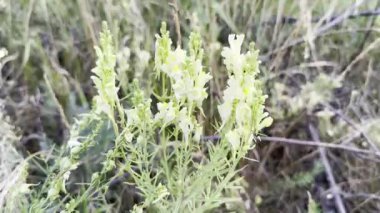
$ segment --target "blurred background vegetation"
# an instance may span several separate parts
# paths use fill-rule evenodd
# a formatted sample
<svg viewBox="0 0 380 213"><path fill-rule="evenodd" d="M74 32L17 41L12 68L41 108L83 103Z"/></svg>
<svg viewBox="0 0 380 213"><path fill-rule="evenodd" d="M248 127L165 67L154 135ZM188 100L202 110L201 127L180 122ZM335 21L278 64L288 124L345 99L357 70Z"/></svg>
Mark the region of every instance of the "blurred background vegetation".
<svg viewBox="0 0 380 213"><path fill-rule="evenodd" d="M107 21L114 36L117 52L117 70L121 97L125 96L129 84L136 77L145 88L150 89L153 73L154 41L162 20L167 22L173 39L184 43L191 31L198 31L202 35L205 51L204 65L213 76L209 88L209 97L204 107L206 113L213 115L217 113L216 107L225 85L226 73L220 58L221 47L227 45L228 33L245 34L247 41L255 41L260 53L262 77L269 98L266 105L275 123L263 133L262 139L248 157L258 160L242 162L242 172L248 184L246 198L253 212L305 212L310 202L316 203L323 212L380 212L380 166L379 162L380 132L379 102L380 94L380 36L380 0L214 0L177 0L177 6L166 0L0 0L0 46L8 49L9 55L0 61L0 99L5 100L5 111L16 128L16 133L22 138L16 144L17 148L24 156L62 146L67 141L70 126L79 114L89 111L94 90L90 77L95 61L94 45L98 44L98 36L103 20ZM28 181L33 182L41 178L37 168L31 166ZM173 15L178 12L182 37L177 36ZM214 130L210 128L205 130L205 135L212 135Z"/></svg>

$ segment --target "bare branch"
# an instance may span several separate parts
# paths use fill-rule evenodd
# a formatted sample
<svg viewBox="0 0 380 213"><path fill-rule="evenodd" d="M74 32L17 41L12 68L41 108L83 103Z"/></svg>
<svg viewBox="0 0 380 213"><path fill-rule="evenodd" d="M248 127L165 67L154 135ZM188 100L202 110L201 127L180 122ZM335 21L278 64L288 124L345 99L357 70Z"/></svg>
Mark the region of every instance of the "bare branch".
<svg viewBox="0 0 380 213"><path fill-rule="evenodd" d="M326 150L323 146L318 148L319 150L320 156L326 172L328 181L332 190L331 190L335 200L336 208L337 208L339 213L346 213L346 211L342 198L340 194L341 190L339 186L336 183L332 170L331 166L327 157ZM309 124L309 129L311 136L315 142L319 142L319 136L316 129L315 128L312 124Z"/></svg>
<svg viewBox="0 0 380 213"><path fill-rule="evenodd" d="M269 137L263 136L265 137L260 137L259 141L266 141L283 143L290 144L308 146L314 146L327 148L344 150L345 151L361 154L369 155L373 155L379 158L380 158L380 152L376 152L368 150L356 148L349 146L342 145L325 142L321 142L304 140L295 139L279 137ZM201 139L204 141L215 141L220 140L220 136L216 135L212 135L214 136L205 136Z"/></svg>

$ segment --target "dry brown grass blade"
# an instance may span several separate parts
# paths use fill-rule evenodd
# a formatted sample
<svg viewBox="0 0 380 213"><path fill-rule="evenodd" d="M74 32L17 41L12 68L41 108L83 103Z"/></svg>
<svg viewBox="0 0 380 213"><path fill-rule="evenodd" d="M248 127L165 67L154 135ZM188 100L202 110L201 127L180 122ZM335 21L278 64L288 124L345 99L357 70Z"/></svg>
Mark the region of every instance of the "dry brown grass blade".
<svg viewBox="0 0 380 213"><path fill-rule="evenodd" d="M176 0L170 0L169 3L169 4L172 8L172 14L174 21L177 37L177 47L181 47L181 36L180 25L179 14L179 10L178 5Z"/></svg>

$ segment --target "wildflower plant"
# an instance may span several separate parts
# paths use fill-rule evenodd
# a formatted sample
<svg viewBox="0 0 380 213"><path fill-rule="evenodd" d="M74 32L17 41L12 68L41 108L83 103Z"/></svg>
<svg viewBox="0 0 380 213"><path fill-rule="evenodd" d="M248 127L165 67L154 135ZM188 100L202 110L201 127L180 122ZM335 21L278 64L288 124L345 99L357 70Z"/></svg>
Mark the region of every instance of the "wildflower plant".
<svg viewBox="0 0 380 213"><path fill-rule="evenodd" d="M250 141L254 140L254 136L258 134L260 130L271 125L272 119L267 112L264 112L264 103L267 96L262 93L261 86L261 82L257 80L257 76L260 72L259 67L258 52L254 47L254 43L251 43L249 51L245 54L241 54L241 46L245 35L230 35L228 39L230 47L224 47L222 53L224 59L224 63L227 69L229 78L227 82L227 87L224 92L223 97L224 102L217 107L222 120L222 126L221 130L231 145L233 149L236 149L242 145L241 142Z"/></svg>
<svg viewBox="0 0 380 213"><path fill-rule="evenodd" d="M203 122L205 115L202 108L203 103L208 96L207 85L212 77L202 65L203 53L201 36L197 33L191 33L186 50L180 47L172 48L172 42L166 29L166 25L162 23L161 34L156 36L155 67L156 78L159 79L153 87L160 88L151 94L141 89L138 81L134 80L128 87L129 94L123 102L119 99L115 68L116 60L111 35L105 23L100 38L100 46L95 48L98 58L92 79L99 94L94 98L94 106L92 111L76 122L72 129L67 151L56 163L58 173L50 178L50 182L45 187L49 198L35 203L36 209L45 209L54 204L60 206L57 210L69 212L76 211L81 203L106 204L104 197L111 181L126 174L130 176L126 184L134 185L144 200L133 207L133 212L203 212L220 208L222 204L234 210L238 210L242 200L237 195L242 189L242 180L238 174L238 164L253 146L253 141L262 128L269 126L272 120L264 110L264 103L266 98L261 89L261 84L257 77L259 70L258 52L251 43L248 53L240 54L244 36L230 35L229 40L230 46L223 49L222 54L229 78L222 101L218 107L222 124L215 124L218 128L215 133L221 136L219 141L209 141L203 135ZM81 163L81 157L92 147L97 146L97 138L103 123L111 122L114 132L114 142L104 153L104 158L99 170L92 173L90 181L79 194L70 194L65 186L69 184L70 175ZM91 125L95 124L85 136L82 131ZM58 203L58 198L64 196L64 200Z"/></svg>
<svg viewBox="0 0 380 213"><path fill-rule="evenodd" d="M114 118L114 110L117 109L121 119L121 123L125 122L124 121L124 112L120 104L117 93L119 89L116 85L116 78L117 74L115 71L116 61L117 57L116 57L111 34L106 23L103 23L103 31L100 35L100 46L95 47L97 57L96 66L92 71L95 75L91 77L94 83L98 93L98 95L94 97L95 107L95 111L98 113L104 112L112 122L116 133L118 132L118 127L116 122Z"/></svg>

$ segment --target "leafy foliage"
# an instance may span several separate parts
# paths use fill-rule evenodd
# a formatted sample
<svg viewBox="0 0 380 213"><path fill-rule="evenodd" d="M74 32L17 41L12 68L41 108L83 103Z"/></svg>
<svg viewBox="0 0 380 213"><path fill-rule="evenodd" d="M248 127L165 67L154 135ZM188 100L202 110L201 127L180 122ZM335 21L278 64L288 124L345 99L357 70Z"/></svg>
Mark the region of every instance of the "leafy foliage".
<svg viewBox="0 0 380 213"><path fill-rule="evenodd" d="M94 203L91 205L108 205L102 201L107 192L107 187L112 180L127 172L131 177L128 184L135 185L144 200L133 207L135 213L144 209L149 212L205 212L225 205L229 208L237 210L242 200L234 194L243 189L237 171L239 162L252 147L255 136L263 128L271 125L271 118L264 111L264 96L256 76L259 71L258 53L251 44L250 52L240 55L240 47L243 41L243 36L239 36L239 42L230 35L230 48L226 47L222 53L230 76L229 84L224 93L224 99L220 106L223 110L222 124L218 131L223 137L216 144L202 139L203 129L201 118L206 116L203 112L202 105L207 96L206 85L212 77L209 73L205 72L202 63L203 53L201 37L196 32L190 35L188 52L178 47L172 50L170 37L163 22L160 35L157 35L155 59L156 76L167 80L161 84L164 92L160 94L154 94L159 101L156 103L157 113L152 111L152 100L143 93L136 79L130 86L128 91L132 94L123 104L118 97L115 66L116 62L111 33L104 22L100 40L100 46L95 47L98 59L92 75L98 95L94 97L93 111L83 116L71 129L71 136L65 153L55 160L53 172L48 174L47 182L35 198L31 208L36 211L44 210L73 212L85 203ZM66 187L74 183L69 183L70 176L81 165L81 157L93 147L99 146L98 135L103 123L112 122L114 133L114 145L104 152L105 157L101 165L101 169L92 173L90 182L78 193L72 194ZM81 136L83 131L95 122L96 124L87 135ZM240 92L233 101L229 97L232 89ZM228 61L240 60L239 64L233 64L233 71ZM113 172L113 178L108 177ZM46 192L48 198L43 198ZM232 111L224 116L228 110ZM125 104L130 107L123 108Z"/></svg>

